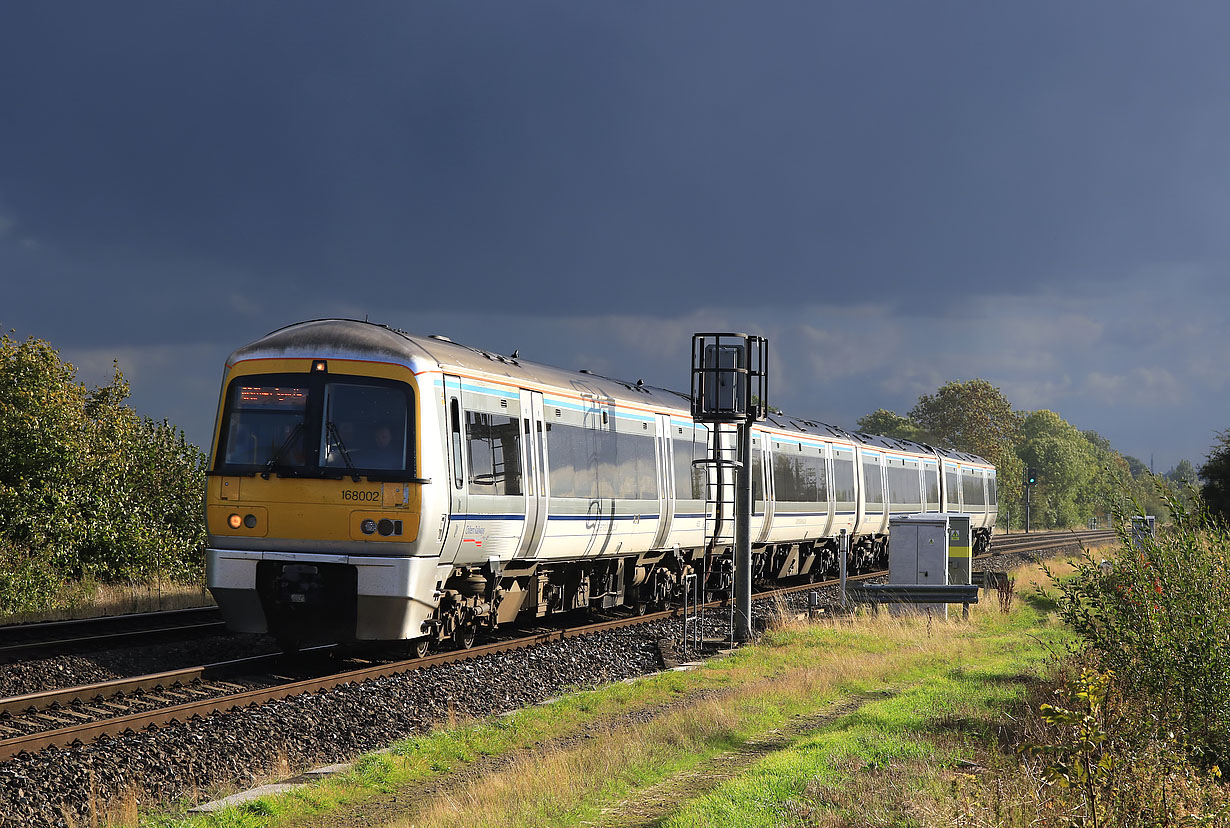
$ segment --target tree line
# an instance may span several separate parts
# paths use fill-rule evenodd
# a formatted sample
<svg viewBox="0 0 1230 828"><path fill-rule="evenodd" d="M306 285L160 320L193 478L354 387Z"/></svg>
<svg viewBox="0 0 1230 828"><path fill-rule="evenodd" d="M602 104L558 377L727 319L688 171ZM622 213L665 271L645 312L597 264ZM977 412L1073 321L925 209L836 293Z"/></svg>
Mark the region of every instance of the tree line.
<svg viewBox="0 0 1230 828"><path fill-rule="evenodd" d="M1230 431L1222 433L1207 462L1198 472L1187 459L1161 477L1154 477L1143 461L1115 450L1108 440L1093 430L1080 430L1052 410L1016 411L1002 392L984 379L949 383L932 394L924 394L905 416L881 408L857 420L859 430L974 453L987 459L997 467L1000 525L1023 526L1024 475L1027 468L1035 469L1039 480L1031 493L1031 524L1042 529L1085 525L1092 516L1104 520L1107 513L1144 511L1164 519L1170 514L1165 495L1173 495L1190 508L1199 480L1205 481L1201 491L1211 510L1230 517Z"/></svg>
<svg viewBox="0 0 1230 828"><path fill-rule="evenodd" d="M65 582L149 582L159 579L200 581L203 567L204 528L202 511L205 455L186 439L182 431L168 423L140 417L128 404L129 386L117 365L110 383L89 389L77 379L75 366L62 361L52 345L33 337L21 342L6 334L0 337L0 614L47 609L65 600Z"/></svg>

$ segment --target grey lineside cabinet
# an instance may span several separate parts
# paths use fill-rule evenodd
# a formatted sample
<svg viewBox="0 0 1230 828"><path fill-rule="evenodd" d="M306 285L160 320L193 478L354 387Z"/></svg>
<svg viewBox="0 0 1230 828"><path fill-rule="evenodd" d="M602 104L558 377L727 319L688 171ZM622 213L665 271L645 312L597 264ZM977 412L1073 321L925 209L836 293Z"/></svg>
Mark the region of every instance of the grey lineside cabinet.
<svg viewBox="0 0 1230 828"><path fill-rule="evenodd" d="M948 585L949 555L948 549L949 531L949 517L943 513L894 517L890 520L889 583L896 585ZM915 605L890 605L890 612L924 612L939 618L947 618L947 604L919 604Z"/></svg>

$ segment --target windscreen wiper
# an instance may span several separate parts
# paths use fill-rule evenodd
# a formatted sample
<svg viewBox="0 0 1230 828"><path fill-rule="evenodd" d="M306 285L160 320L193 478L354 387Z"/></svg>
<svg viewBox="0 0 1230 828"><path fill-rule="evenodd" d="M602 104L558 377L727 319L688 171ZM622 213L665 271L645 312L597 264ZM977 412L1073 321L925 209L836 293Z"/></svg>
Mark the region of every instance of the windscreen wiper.
<svg viewBox="0 0 1230 828"><path fill-rule="evenodd" d="M351 470L351 476L354 482L360 482L360 475L355 471L355 467L345 446L334 422L330 420L326 422L326 432L331 438L339 450L347 468Z"/></svg>
<svg viewBox="0 0 1230 828"><path fill-rule="evenodd" d="M304 425L301 420L295 426L278 449L271 457L265 466L265 470L261 474L262 479L269 479L270 473L282 458L282 456L298 436L304 430Z"/></svg>

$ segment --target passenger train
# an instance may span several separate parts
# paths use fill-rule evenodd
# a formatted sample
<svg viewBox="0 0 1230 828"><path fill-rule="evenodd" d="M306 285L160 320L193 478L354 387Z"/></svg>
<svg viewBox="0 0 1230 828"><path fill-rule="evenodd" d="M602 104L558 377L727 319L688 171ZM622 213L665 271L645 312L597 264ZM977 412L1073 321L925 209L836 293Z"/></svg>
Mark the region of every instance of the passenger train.
<svg viewBox="0 0 1230 828"><path fill-rule="evenodd" d="M362 321L329 318L289 325L235 351L226 362L209 465L206 499L208 585L232 631L272 634L287 650L318 642L405 641L420 654L441 640L469 647L479 631L511 622L584 608L661 607L680 594L686 576L696 574L710 595L731 590L734 489L709 457L734 455L735 430L695 422L688 396L661 388L560 369ZM836 572L840 532L850 535L850 565L858 570L886 561L888 521L895 514L960 511L971 515L975 554L988 548L996 516L996 469L979 457L902 440L851 432L812 420L772 414L752 428L752 530L754 578L763 582L821 577Z"/></svg>

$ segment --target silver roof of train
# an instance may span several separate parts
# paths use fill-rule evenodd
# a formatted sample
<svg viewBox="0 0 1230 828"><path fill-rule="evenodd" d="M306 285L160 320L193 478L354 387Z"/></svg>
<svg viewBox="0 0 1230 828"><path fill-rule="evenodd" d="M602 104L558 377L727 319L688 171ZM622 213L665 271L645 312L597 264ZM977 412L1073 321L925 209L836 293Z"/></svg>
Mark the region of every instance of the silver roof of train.
<svg viewBox="0 0 1230 828"><path fill-rule="evenodd" d="M654 407L690 416L690 395L636 381L631 382L582 371L572 371L463 345L445 337L414 335L389 326L353 319L318 319L292 324L274 331L230 354L227 366L249 359L287 357L310 358L355 358L394 362L411 367L414 360L432 360L444 369L454 368L600 395L612 401ZM820 437L831 437L859 444L923 453L935 450L949 458L987 464L982 457L949 449L938 449L913 441L854 432L815 420L774 412L767 416L765 423L775 428Z"/></svg>

